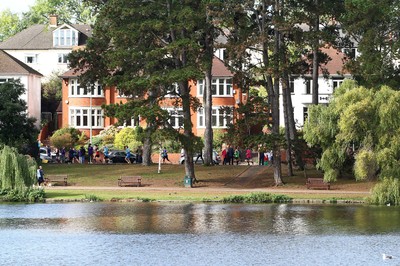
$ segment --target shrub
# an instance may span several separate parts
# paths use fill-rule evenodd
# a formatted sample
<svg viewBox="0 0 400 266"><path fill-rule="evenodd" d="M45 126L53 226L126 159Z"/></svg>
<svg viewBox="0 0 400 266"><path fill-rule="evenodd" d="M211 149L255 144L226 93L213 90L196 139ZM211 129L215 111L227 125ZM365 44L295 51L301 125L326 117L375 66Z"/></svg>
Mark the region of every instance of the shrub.
<svg viewBox="0 0 400 266"><path fill-rule="evenodd" d="M400 205L400 184L399 180L392 177L388 178L385 177L381 182L375 185L371 191L371 195L368 201L373 204L383 205L387 204L394 205Z"/></svg>
<svg viewBox="0 0 400 266"><path fill-rule="evenodd" d="M136 132L134 128L126 127L128 128L124 128L119 132L117 133L115 137L114 146L119 149L123 149L125 147L123 146L128 146L131 150L135 150L142 145L141 142L137 141L137 137Z"/></svg>
<svg viewBox="0 0 400 266"><path fill-rule="evenodd" d="M369 180L373 179L376 175L378 168L376 157L373 151L363 149L365 150L360 150L355 157L354 172L356 180L363 180L367 179Z"/></svg>
<svg viewBox="0 0 400 266"><path fill-rule="evenodd" d="M64 147L68 149L74 147L76 142L75 143L70 133L66 133L62 135L54 135L50 138L50 142L51 142L53 146L60 148Z"/></svg>
<svg viewBox="0 0 400 266"><path fill-rule="evenodd" d="M244 195L239 195L227 197L223 197L222 202L227 203L249 203L253 204L260 203L276 203L289 202L293 199L285 195L278 195L267 193L250 193L252 194Z"/></svg>
<svg viewBox="0 0 400 266"><path fill-rule="evenodd" d="M60 148L64 146L67 148L70 148L80 144L79 142L82 137L83 132L82 132L75 128L71 127L66 127L58 130L51 136L50 141L53 146Z"/></svg>
<svg viewBox="0 0 400 266"><path fill-rule="evenodd" d="M0 151L0 189L12 189L21 190L25 188L33 185L36 180L36 171L37 165L31 157L25 156L17 153L16 149L6 146L4 146Z"/></svg>

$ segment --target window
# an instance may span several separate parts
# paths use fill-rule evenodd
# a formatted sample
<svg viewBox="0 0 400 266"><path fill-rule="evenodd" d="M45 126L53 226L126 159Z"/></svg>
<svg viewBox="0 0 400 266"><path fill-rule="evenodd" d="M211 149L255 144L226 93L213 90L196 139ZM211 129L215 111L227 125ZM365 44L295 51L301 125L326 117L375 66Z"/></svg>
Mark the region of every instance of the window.
<svg viewBox="0 0 400 266"><path fill-rule="evenodd" d="M214 78L216 79L212 79L211 90L213 96L231 96L233 95L232 84L232 79L230 78ZM202 96L204 92L205 81L203 80L199 80L201 81L197 81L198 93L199 96Z"/></svg>
<svg viewBox="0 0 400 266"><path fill-rule="evenodd" d="M58 55L58 63L61 64L66 64L68 63L67 56L68 58L68 54L60 53Z"/></svg>
<svg viewBox="0 0 400 266"><path fill-rule="evenodd" d="M137 117L133 117L129 120L126 120L124 124L124 127L137 127L139 126L140 118L139 116L135 116Z"/></svg>
<svg viewBox="0 0 400 266"><path fill-rule="evenodd" d="M351 59L357 58L356 57L357 51L357 48L345 48L343 49L343 53L344 53Z"/></svg>
<svg viewBox="0 0 400 266"><path fill-rule="evenodd" d="M166 97L175 97L179 95L180 93L179 85L176 83L175 83L170 86L171 87L165 88L167 89L167 93Z"/></svg>
<svg viewBox="0 0 400 266"><path fill-rule="evenodd" d="M340 86L343 82L343 80L341 77L340 79L336 78L335 80L335 77L332 81L332 85L333 89L334 90Z"/></svg>
<svg viewBox="0 0 400 266"><path fill-rule="evenodd" d="M14 78L0 78L0 84L8 82L13 82L14 80Z"/></svg>
<svg viewBox="0 0 400 266"><path fill-rule="evenodd" d="M25 55L25 63L30 64L37 63L38 59L37 61L37 55L27 54L29 55Z"/></svg>
<svg viewBox="0 0 400 266"><path fill-rule="evenodd" d="M78 33L76 30L66 27L55 30L53 33L53 45L54 47L63 46L71 46L78 45Z"/></svg>
<svg viewBox="0 0 400 266"><path fill-rule="evenodd" d="M169 121L172 127L175 128L182 128L183 126L183 111L180 109L167 109L169 113L170 117Z"/></svg>
<svg viewBox="0 0 400 266"><path fill-rule="evenodd" d="M311 94L312 92L312 82L311 78L307 78L305 79L306 89L306 94Z"/></svg>
<svg viewBox="0 0 400 266"><path fill-rule="evenodd" d="M97 128L103 128L103 111L101 108L97 107L70 107L69 112L69 122L70 126L78 128L88 128L91 126Z"/></svg>
<svg viewBox="0 0 400 266"><path fill-rule="evenodd" d="M212 110L211 123L213 128L225 128L230 124L232 123L232 108L220 108L216 107L215 109L214 106ZM198 127L204 127L205 125L204 109L200 108L197 113L198 117Z"/></svg>
<svg viewBox="0 0 400 266"><path fill-rule="evenodd" d="M308 107L303 107L303 124L307 121L308 117Z"/></svg>
<svg viewBox="0 0 400 266"><path fill-rule="evenodd" d="M102 87L102 86L97 83L94 84L91 89L89 88L80 86L79 81L78 79L69 79L69 86L68 84L69 90L69 96L72 97L88 97L92 96L97 97L104 97L104 93Z"/></svg>
<svg viewBox="0 0 400 266"><path fill-rule="evenodd" d="M294 93L294 80L295 78L294 77L290 77L289 82L290 93Z"/></svg>
<svg viewBox="0 0 400 266"><path fill-rule="evenodd" d="M204 91L204 82L205 84L204 80L199 80L197 81L198 95L203 95Z"/></svg>

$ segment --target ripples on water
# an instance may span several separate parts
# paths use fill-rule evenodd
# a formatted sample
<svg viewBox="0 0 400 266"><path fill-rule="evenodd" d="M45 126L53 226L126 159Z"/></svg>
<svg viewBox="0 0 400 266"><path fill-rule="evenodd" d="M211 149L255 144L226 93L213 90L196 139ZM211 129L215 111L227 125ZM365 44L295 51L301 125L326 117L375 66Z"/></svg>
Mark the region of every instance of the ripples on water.
<svg viewBox="0 0 400 266"><path fill-rule="evenodd" d="M400 209L395 207L347 206L323 205L273 205L172 204L150 203L75 203L73 204L9 204L0 205L0 230L3 247L0 251L0 265L197 265L383 265L400 265ZM389 261L383 261L381 253L391 254L399 257Z"/></svg>

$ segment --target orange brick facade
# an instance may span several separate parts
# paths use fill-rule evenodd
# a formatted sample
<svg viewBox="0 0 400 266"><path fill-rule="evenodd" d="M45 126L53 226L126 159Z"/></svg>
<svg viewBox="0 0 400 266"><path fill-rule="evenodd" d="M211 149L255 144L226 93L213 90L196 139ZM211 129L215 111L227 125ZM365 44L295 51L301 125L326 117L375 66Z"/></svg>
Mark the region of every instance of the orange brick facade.
<svg viewBox="0 0 400 266"><path fill-rule="evenodd" d="M108 105L115 103L125 103L127 99L119 96L116 88L102 88L103 94L101 97L95 95L91 97L87 96L83 97L79 97L78 95L71 95L71 80L76 80L79 74L75 74L72 70L63 74L62 89L62 118L61 127L67 127L70 125L71 109L82 107L87 112L91 112L93 108L99 108L97 110L104 104ZM247 99L247 95L243 93L241 89L236 86L233 82L233 74L224 66L222 61L218 59L214 59L213 64L213 78L219 82L229 80L233 83L228 85L229 87L227 95L214 95L212 101L215 108L226 106L233 108L232 121L234 122L237 118L236 109L240 103L245 103ZM199 126L199 117L196 112L192 114L193 133L197 136L203 136L205 128L204 126ZM115 124L117 120L116 118L104 117L102 127L92 127L92 136L99 134L99 132L108 126ZM199 88L195 81L189 81L191 95L198 98L202 104L203 98L199 93ZM172 99L167 98L159 105L163 108L173 108ZM84 127L76 127L89 137L90 133L90 126ZM141 121L140 124L145 127L145 121ZM217 128L225 129L225 126L220 126ZM220 85L222 90L224 89L222 85Z"/></svg>

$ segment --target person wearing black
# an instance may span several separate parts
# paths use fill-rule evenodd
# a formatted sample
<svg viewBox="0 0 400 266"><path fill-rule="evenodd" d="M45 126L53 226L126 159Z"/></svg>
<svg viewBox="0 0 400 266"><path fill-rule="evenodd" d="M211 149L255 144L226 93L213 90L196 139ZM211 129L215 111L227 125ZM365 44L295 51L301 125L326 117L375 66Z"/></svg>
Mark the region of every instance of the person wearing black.
<svg viewBox="0 0 400 266"><path fill-rule="evenodd" d="M199 151L201 152L199 152L195 161L196 164L198 160L201 159L203 164L204 164L204 160L202 154L202 150Z"/></svg>
<svg viewBox="0 0 400 266"><path fill-rule="evenodd" d="M39 166L39 168L37 170L37 177L38 185L41 186L41 184L45 183L44 182L44 173L42 167L43 166Z"/></svg>
<svg viewBox="0 0 400 266"><path fill-rule="evenodd" d="M234 150L232 146L230 145L228 146L227 155L228 163L229 165L233 165L234 163Z"/></svg>

